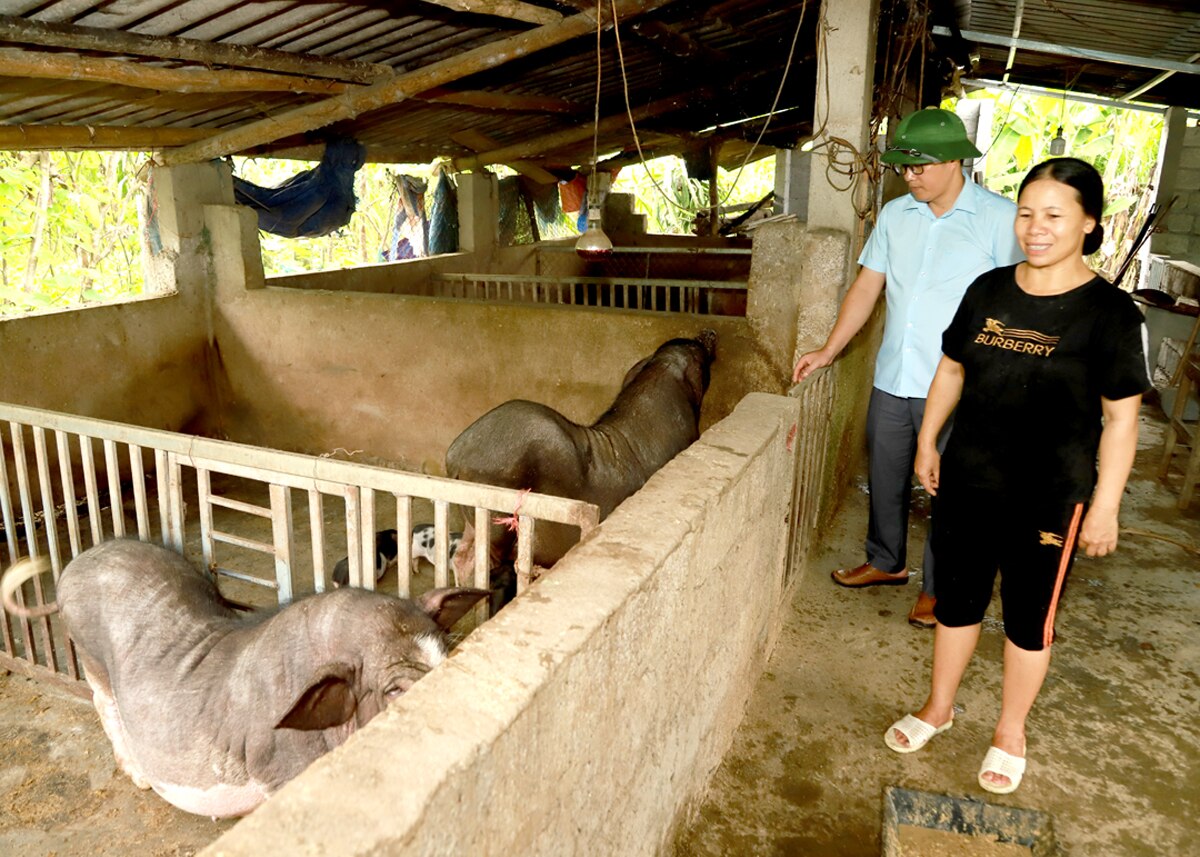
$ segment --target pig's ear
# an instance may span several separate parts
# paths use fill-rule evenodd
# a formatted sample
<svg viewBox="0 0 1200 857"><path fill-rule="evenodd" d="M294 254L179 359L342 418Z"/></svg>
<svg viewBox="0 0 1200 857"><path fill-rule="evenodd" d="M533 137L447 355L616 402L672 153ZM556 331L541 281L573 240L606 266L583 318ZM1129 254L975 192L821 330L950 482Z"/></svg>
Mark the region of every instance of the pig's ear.
<svg viewBox="0 0 1200 857"><path fill-rule="evenodd" d="M418 605L442 630L447 631L480 600L489 596L488 590L468 588L442 588L427 591L415 599Z"/></svg>
<svg viewBox="0 0 1200 857"><path fill-rule="evenodd" d="M276 723L276 728L286 728L302 730L320 730L341 725L349 721L355 712L357 703L352 684L353 670L349 665L341 663L326 664L319 670L316 678L299 696L285 715Z"/></svg>

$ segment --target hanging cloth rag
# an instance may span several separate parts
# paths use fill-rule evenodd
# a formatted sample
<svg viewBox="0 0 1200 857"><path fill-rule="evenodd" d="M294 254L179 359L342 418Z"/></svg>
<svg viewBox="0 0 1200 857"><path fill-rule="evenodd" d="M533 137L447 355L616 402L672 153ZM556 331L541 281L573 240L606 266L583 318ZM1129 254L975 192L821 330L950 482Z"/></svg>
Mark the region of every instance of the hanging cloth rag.
<svg viewBox="0 0 1200 857"><path fill-rule="evenodd" d="M355 174L365 161L365 147L353 139L337 138L327 142L320 162L316 167L293 176L274 188L262 188L237 177L233 178L236 203L253 208L258 213L258 225L261 230L291 238L323 236L347 225L355 209L354 180Z"/></svg>
<svg viewBox="0 0 1200 857"><path fill-rule="evenodd" d="M426 250L429 226L425 211L424 195L428 184L422 178L406 175L393 175L396 200L395 213L389 242L382 254L383 260L394 261L427 256Z"/></svg>

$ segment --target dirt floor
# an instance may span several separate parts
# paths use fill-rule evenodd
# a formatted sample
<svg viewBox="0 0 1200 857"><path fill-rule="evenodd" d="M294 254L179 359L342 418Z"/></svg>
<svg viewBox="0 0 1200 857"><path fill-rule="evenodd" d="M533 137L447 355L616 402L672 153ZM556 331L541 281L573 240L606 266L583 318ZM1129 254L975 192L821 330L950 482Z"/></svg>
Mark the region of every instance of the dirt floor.
<svg viewBox="0 0 1200 857"><path fill-rule="evenodd" d="M1054 661L1029 723L1028 770L1019 791L1001 798L981 790L975 779L999 710L1003 634L995 601L959 695L954 728L914 755L901 756L884 747L883 733L896 718L919 707L926 694L933 634L905 622L918 585L851 590L835 586L827 575L835 566L861 563L867 499L861 483L850 492L786 609L783 630L732 746L716 773L698 819L676 839L677 857L732 855L856 857L880 855L883 795L889 785L1048 812L1063 853L1077 857L1131 857L1196 854L1196 821L1200 810L1200 553L1200 496L1183 513L1175 508L1183 455L1177 455L1166 487L1154 479L1162 443L1163 413L1149 404L1144 407L1138 457L1123 508L1123 533L1117 553L1101 559L1077 558L1060 610ZM925 521L914 523L909 557L920 559Z"/></svg>
<svg viewBox="0 0 1200 857"><path fill-rule="evenodd" d="M39 681L0 669L0 794L4 795L4 810L0 814L0 857L12 855L68 857L121 856L136 853L152 857L188 857L207 846L236 821L193 816L172 806L151 791L139 791L119 769L92 703L52 683ZM297 515L297 548L293 576L297 595L313 591L310 545L306 516ZM217 529L270 542L270 524L262 518L216 510ZM331 501L323 511L331 541L326 550L327 570L344 552L344 508ZM274 605L274 591L225 578L220 584L223 595L258 607ZM269 578L274 573L270 559L222 544L218 558ZM185 535L186 552L195 560L202 556L195 502L191 501ZM261 491L227 479L218 491L245 501L266 503ZM412 583L414 594L433 586L433 568L422 559ZM434 511L426 500L413 501L413 522L431 523ZM394 508L381 503L377 516L378 527L395 526ZM382 591L396 593L396 570L392 570L377 584ZM475 619L468 615L456 627L452 639L457 640L470 631ZM53 598L52 587L47 580L46 598ZM14 634L21 640L17 622L13 622ZM126 525L133 532L132 518Z"/></svg>
<svg viewBox="0 0 1200 857"><path fill-rule="evenodd" d="M0 854L32 857L102 855L117 857L136 853L148 857L186 857L202 849L233 823L191 815L171 806L152 792L138 790L117 767L92 703L47 684L0 671L0 791L4 796L4 811L0 815Z"/></svg>

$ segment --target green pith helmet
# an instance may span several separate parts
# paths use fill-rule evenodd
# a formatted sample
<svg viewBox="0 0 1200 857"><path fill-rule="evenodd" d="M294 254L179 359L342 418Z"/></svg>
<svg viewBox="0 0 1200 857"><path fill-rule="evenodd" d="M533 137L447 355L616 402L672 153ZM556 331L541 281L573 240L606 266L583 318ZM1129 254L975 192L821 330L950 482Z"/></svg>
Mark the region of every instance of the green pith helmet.
<svg viewBox="0 0 1200 857"><path fill-rule="evenodd" d="M910 113L899 122L892 143L881 157L882 163L898 165L915 165L939 163L981 156L981 153L969 139L963 122L954 112L938 108L927 108Z"/></svg>

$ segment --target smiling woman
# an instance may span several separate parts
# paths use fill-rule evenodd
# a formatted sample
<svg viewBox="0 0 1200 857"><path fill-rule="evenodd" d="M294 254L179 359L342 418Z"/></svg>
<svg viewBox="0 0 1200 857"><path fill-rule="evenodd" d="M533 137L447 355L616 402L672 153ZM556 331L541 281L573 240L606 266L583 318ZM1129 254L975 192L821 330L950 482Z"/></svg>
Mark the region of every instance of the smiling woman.
<svg viewBox="0 0 1200 857"><path fill-rule="evenodd" d="M939 570L936 585L936 629L930 694L917 713L900 718L884 737L896 752L914 752L952 724L954 700L977 642L998 571L1006 639L1000 716L977 778L982 789L1005 795L1019 788L1026 768L1026 721L1049 669L1058 605L1078 547L1091 556L1105 556L1117 548L1119 506L1136 453L1140 396L1149 389L1143 350L1142 316L1129 296L1092 272L1083 256L1100 246L1103 181L1093 166L1075 158L1055 158L1033 167L1020 186L1015 233L1028 261L982 274L968 289L941 341L943 354L933 380L917 443L915 473L934 499L931 542ZM953 412L955 424L943 455L936 447L937 437Z"/></svg>
<svg viewBox="0 0 1200 857"><path fill-rule="evenodd" d="M1072 158L1062 158L1044 162L1029 172L1021 186L1014 231L1027 257L1027 266L1036 274L1026 288L1036 294L1056 293L1044 289L1068 290L1092 278L1093 273L1083 259L1101 247L1104 231L1099 221L1103 213L1103 183L1094 168L1082 161ZM1042 272L1053 272L1053 279L1042 281Z"/></svg>

